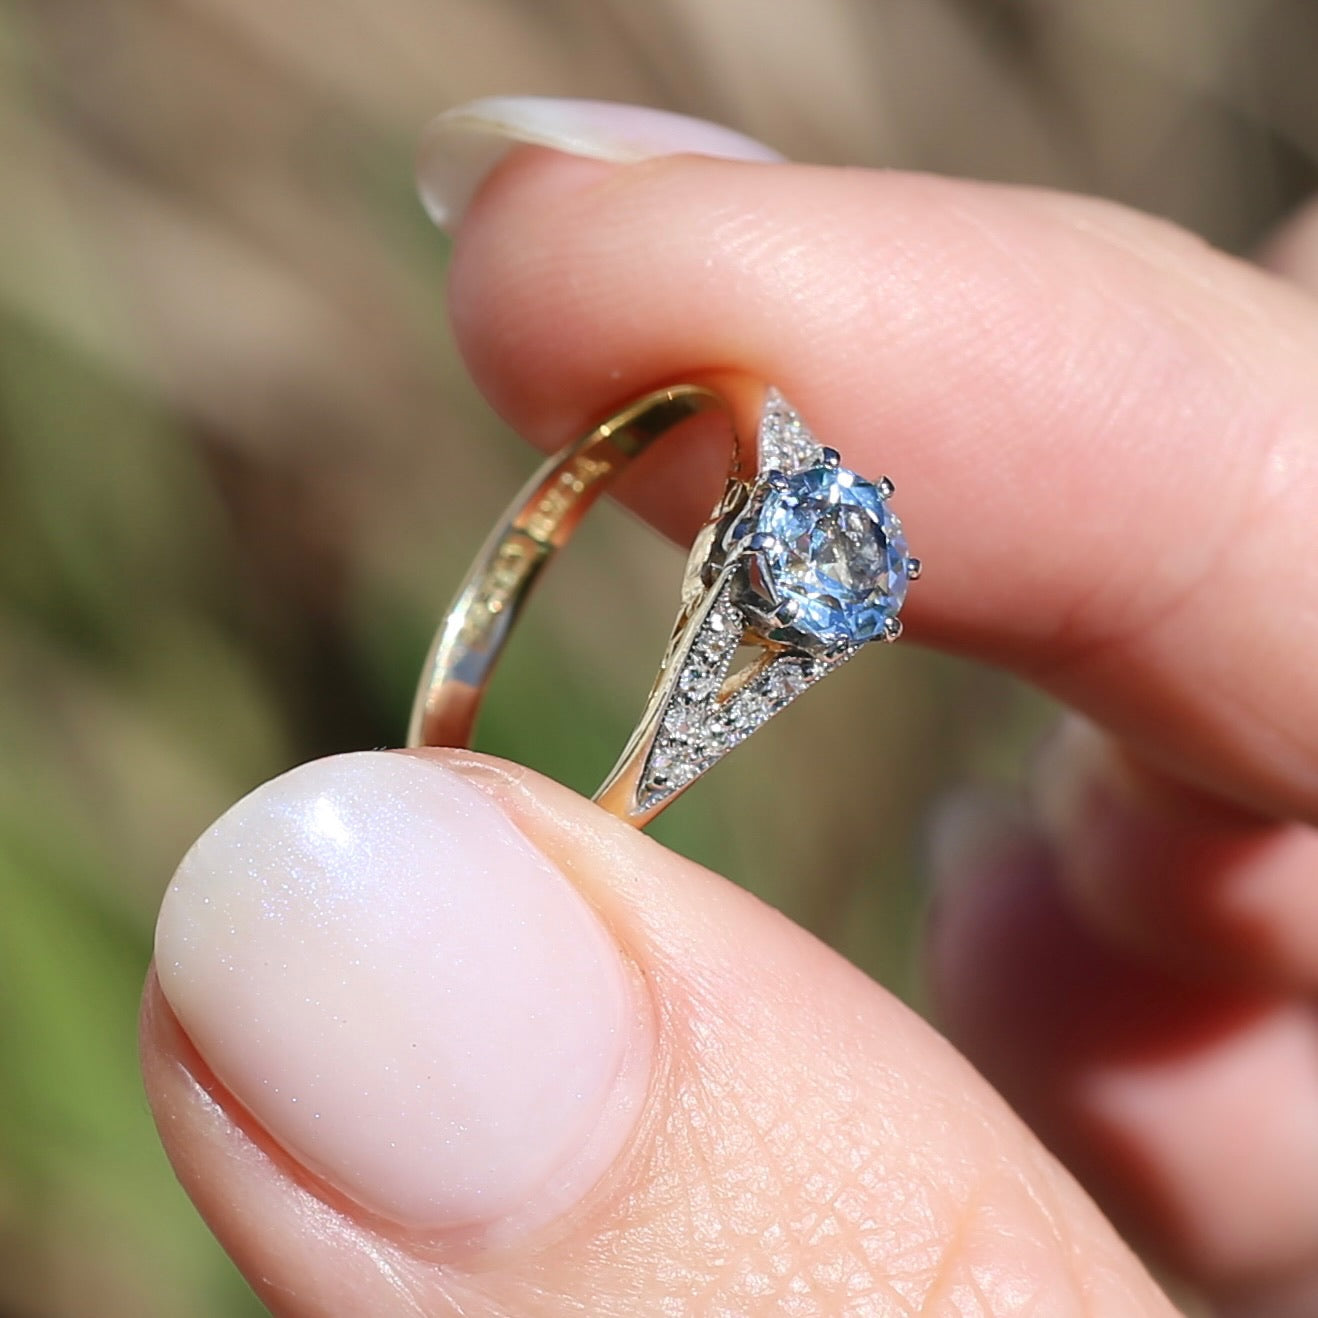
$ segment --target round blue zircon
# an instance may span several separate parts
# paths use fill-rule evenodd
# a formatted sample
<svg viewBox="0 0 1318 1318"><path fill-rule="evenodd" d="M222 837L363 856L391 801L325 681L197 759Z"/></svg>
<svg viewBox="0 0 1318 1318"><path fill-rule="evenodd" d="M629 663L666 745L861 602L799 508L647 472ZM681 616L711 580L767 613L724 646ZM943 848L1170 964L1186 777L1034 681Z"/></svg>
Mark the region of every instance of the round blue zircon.
<svg viewBox="0 0 1318 1318"><path fill-rule="evenodd" d="M879 487L840 467L819 464L788 476L766 494L755 529L766 538L761 558L769 586L779 602L790 601L797 609L790 625L799 632L827 645L868 641L883 636L887 622L897 614L905 598L909 573L908 550L899 520L890 512Z"/></svg>

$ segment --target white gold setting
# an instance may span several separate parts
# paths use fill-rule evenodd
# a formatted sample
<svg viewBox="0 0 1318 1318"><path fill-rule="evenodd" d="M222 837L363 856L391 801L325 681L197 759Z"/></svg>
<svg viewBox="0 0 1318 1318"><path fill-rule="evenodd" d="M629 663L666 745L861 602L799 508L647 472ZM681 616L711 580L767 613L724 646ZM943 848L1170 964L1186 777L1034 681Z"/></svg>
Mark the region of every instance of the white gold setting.
<svg viewBox="0 0 1318 1318"><path fill-rule="evenodd" d="M688 559L683 611L651 701L659 716L644 719L638 737L652 730L629 810L650 816L812 685L855 655L869 639L895 641L902 631L898 613L907 581L920 575L919 561L906 555L899 522L885 511L883 527L900 546L897 596L876 635L859 640L849 636L820 637L800 629L801 605L775 589L764 559L784 548L778 538L758 528L768 498L805 472L835 472L843 486L869 485L841 467L839 453L821 444L777 388L767 391L757 438L759 477L752 483L732 481ZM884 477L873 485L870 503L888 500L894 488ZM610 780L611 784L642 749L633 739ZM734 657L742 647L751 647L751 661L734 670Z"/></svg>

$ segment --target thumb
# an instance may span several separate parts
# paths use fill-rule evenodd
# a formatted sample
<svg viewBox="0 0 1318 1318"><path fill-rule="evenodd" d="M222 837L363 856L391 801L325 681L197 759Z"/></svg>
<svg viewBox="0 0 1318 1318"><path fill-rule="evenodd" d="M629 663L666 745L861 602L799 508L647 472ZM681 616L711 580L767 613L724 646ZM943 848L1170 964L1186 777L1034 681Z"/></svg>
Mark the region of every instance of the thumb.
<svg viewBox="0 0 1318 1318"><path fill-rule="evenodd" d="M468 754L364 752L308 764L262 787L230 810L188 853L163 903L141 1034L148 1091L165 1145L188 1192L267 1304L283 1315L499 1315L733 1313L931 1313L1170 1314L1170 1307L1074 1183L952 1049L883 990L769 908L545 780Z"/></svg>

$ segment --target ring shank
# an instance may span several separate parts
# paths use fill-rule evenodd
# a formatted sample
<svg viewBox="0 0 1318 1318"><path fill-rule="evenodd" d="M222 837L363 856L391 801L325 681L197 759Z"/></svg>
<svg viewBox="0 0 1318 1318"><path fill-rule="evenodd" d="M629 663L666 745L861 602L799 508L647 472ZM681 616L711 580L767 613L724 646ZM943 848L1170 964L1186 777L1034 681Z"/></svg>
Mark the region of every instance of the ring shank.
<svg viewBox="0 0 1318 1318"><path fill-rule="evenodd" d="M731 412L731 404L723 394L703 385L685 384L648 394L627 407L549 460L531 478L480 551L436 635L424 667L409 727L407 745L469 747L482 696L508 636L547 562L569 540L577 524L617 475L656 441L696 415L713 411Z"/></svg>

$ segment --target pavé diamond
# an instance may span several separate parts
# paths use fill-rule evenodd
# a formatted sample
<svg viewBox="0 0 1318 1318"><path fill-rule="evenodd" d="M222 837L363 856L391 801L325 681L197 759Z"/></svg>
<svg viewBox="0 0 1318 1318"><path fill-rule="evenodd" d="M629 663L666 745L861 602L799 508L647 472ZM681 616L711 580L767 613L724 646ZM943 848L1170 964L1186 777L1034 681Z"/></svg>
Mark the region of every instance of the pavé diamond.
<svg viewBox="0 0 1318 1318"><path fill-rule="evenodd" d="M791 625L795 630L823 644L858 643L880 637L888 620L896 615L905 597L908 577L907 546L898 520L889 510L879 487L844 469L821 463L789 476L767 494L758 519L758 531L772 538L762 556L770 587L780 601L791 601L798 609Z"/></svg>
<svg viewBox="0 0 1318 1318"><path fill-rule="evenodd" d="M709 671L693 663L680 676L679 687L687 696L696 701L702 701L716 692L719 688L721 679L718 673Z"/></svg>
<svg viewBox="0 0 1318 1318"><path fill-rule="evenodd" d="M784 705L805 689L808 683L808 677L801 665L787 660L782 660L770 667L763 684L765 692L774 705Z"/></svg>
<svg viewBox="0 0 1318 1318"><path fill-rule="evenodd" d="M764 413L759 434L761 470L777 469L786 472L793 472L813 465L820 460L821 447L795 410L776 389L770 389L766 396Z"/></svg>
<svg viewBox="0 0 1318 1318"><path fill-rule="evenodd" d="M699 735L701 728L701 720L696 706L684 702L671 705L664 722L664 726L671 735L681 740L687 740Z"/></svg>

